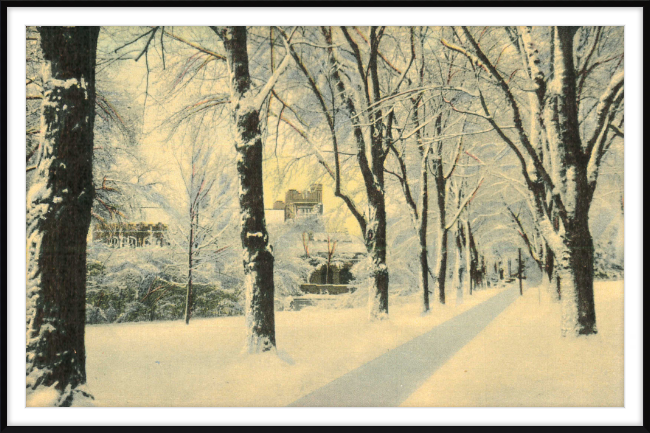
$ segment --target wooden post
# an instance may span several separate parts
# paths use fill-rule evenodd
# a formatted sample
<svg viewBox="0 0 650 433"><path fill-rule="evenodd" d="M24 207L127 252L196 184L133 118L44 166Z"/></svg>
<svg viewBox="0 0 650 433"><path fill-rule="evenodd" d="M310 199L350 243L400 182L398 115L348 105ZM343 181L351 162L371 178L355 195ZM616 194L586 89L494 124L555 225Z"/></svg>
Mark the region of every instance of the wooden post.
<svg viewBox="0 0 650 433"><path fill-rule="evenodd" d="M522 276L523 266L522 268L521 252L521 248L519 248L518 253L518 272L519 282L520 296L524 295L523 294Z"/></svg>

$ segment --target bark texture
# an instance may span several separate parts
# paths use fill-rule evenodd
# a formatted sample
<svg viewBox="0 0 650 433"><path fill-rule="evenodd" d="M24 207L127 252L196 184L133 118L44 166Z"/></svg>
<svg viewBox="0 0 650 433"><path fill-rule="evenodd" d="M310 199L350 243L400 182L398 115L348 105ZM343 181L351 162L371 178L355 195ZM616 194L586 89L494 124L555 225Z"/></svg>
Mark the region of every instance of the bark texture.
<svg viewBox="0 0 650 433"><path fill-rule="evenodd" d="M43 387L53 387L58 393L58 400L50 403L60 406L70 406L76 394L89 395L80 387L86 382L84 337L86 281L86 246L94 194L92 167L95 92L95 62L99 27L41 27L39 30L44 58L43 73L44 93L41 118L42 137L35 178L27 196L27 313L26 382L28 399Z"/></svg>

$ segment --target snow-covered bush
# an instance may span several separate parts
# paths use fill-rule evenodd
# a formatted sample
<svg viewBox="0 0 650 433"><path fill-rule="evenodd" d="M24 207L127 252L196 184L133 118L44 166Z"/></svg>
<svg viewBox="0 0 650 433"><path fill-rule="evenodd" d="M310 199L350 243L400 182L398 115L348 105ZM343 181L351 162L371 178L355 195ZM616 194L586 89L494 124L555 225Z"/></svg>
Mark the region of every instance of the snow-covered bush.
<svg viewBox="0 0 650 433"><path fill-rule="evenodd" d="M86 304L86 324L100 324L109 322L103 310L90 304Z"/></svg>
<svg viewBox="0 0 650 433"><path fill-rule="evenodd" d="M622 250L622 239L619 238L618 227L613 227L609 235L596 242L594 254L594 275L595 279L612 280L622 279L624 275L624 265Z"/></svg>
<svg viewBox="0 0 650 433"><path fill-rule="evenodd" d="M309 261L318 257L308 257L303 244L303 233L307 234L324 231L324 225L320 216L316 215L310 217L287 221L283 223L269 225L269 234L275 258L274 267L275 297L278 299L301 295L300 285L306 283L314 269ZM284 305L281 301L280 306Z"/></svg>
<svg viewBox="0 0 650 433"><path fill-rule="evenodd" d="M175 320L183 318L187 286L182 264L177 263L179 258L166 248L134 248L114 249L99 243L89 244L87 266L87 296L86 319L88 324L161 320ZM194 302L193 317L210 317L226 315L238 315L243 313L241 301L240 279L235 267L228 272L222 272L225 267L213 266L203 266L196 276L193 286Z"/></svg>

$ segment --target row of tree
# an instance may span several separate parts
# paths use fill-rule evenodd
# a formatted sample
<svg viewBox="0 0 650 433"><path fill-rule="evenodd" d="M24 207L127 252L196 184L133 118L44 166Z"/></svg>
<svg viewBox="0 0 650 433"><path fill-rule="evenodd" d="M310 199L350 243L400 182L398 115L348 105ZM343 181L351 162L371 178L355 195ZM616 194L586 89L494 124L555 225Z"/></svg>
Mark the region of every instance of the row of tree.
<svg viewBox="0 0 650 433"><path fill-rule="evenodd" d="M423 311L430 310L429 275L436 283L439 301L444 304L449 232L457 233L457 263L464 263L469 279L455 272L470 287L482 278L484 265L475 236L496 231L485 213L499 201L498 218L508 212L532 255L562 296L564 336L597 333L593 298L594 248L588 218L603 159L617 138L623 138L623 69L622 32L620 28L560 27L491 27L395 28L273 27L269 28L213 27L189 32L196 40L167 27L148 27L113 51L119 61L126 46L137 51L130 59L146 61L145 111L149 94L150 55L156 51L165 71L171 43L195 53L184 61L170 89L177 91L213 65L211 80L222 84L216 91L170 116L173 130L206 110L220 110L228 119L230 140L236 151L248 352L260 352L275 349L274 292L274 256L265 222L263 176L265 142L273 141L269 125L276 120L276 148L281 127L306 155L315 158L334 184L334 192L357 222L370 258L370 319L387 318L389 301L387 173L396 178L418 239ZM69 405L85 380L84 330L86 287L86 236L98 194L111 192L110 184L93 182L95 112L113 116L110 104L95 91L98 27L41 27L39 31L43 62L40 137L28 197L28 259L27 390L53 386L61 394L59 405ZM199 146L192 151L190 170L183 176L189 200L189 255L185 321L191 314L193 260L200 258L202 201L211 194L214 183L197 169L210 150ZM438 246L435 273L429 268L428 225L432 213L437 217ZM503 192L519 191L526 204L515 213ZM435 185L436 213L429 211L429 176ZM206 39L222 50L206 49ZM473 205L481 194L484 206ZM248 53L264 52L252 60Z"/></svg>

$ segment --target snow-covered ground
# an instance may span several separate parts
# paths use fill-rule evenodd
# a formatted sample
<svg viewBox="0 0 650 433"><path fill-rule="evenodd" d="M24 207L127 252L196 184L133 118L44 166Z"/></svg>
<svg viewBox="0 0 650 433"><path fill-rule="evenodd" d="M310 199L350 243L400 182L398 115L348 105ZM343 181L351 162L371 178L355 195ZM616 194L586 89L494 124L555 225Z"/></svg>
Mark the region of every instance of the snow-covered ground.
<svg viewBox="0 0 650 433"><path fill-rule="evenodd" d="M466 295L463 303L458 304L451 293L445 307L432 300L432 312L424 317L420 313L419 295L391 299L390 320L368 323L366 308L344 309L319 309L312 307L296 312L276 312L278 354L247 355L242 353L244 338L244 317L229 317L192 320L189 326L180 321L93 325L86 327L87 373L88 389L95 397L95 406L284 406L409 340L498 293L497 289L477 291L472 297Z"/></svg>
<svg viewBox="0 0 650 433"><path fill-rule="evenodd" d="M537 288L530 289L491 323L475 338L444 365L401 406L445 406L520 406L623 406L623 281L613 282L596 282L595 287L595 300L598 329L598 335L573 339L562 338L559 334L560 313L559 304L550 302L544 291L538 294Z"/></svg>

